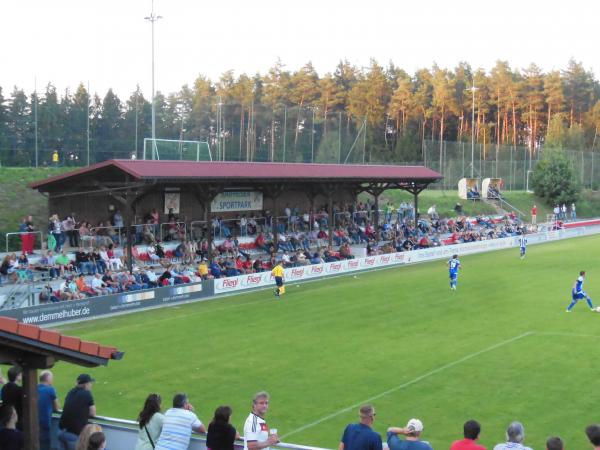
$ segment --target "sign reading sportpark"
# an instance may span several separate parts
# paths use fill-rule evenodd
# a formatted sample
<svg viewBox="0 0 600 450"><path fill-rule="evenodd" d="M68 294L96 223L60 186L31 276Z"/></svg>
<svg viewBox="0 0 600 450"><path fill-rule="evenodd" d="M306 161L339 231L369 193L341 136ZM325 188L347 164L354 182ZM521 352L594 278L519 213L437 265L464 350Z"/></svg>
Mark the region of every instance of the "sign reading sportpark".
<svg viewBox="0 0 600 450"><path fill-rule="evenodd" d="M211 203L211 212L247 211L262 210L263 208L263 195L261 192L251 191L229 191L217 195Z"/></svg>

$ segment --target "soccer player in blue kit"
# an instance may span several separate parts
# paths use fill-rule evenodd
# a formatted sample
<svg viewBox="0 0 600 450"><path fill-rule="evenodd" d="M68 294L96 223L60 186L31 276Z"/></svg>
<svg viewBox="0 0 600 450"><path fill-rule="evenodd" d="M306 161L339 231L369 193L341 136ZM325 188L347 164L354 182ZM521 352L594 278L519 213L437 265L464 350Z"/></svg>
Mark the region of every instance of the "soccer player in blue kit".
<svg viewBox="0 0 600 450"><path fill-rule="evenodd" d="M461 267L461 263L458 259L458 255L455 254L448 262L449 273L450 281L450 286L451 290L456 290L457 286L457 281L459 268Z"/></svg>
<svg viewBox="0 0 600 450"><path fill-rule="evenodd" d="M586 299L587 303L590 308L590 310L594 311L594 309L591 298L587 294L583 289L583 285L584 279L586 274L585 271L581 271L572 289L572 300L566 311L567 312L571 312L572 308L576 305L578 301L584 298Z"/></svg>

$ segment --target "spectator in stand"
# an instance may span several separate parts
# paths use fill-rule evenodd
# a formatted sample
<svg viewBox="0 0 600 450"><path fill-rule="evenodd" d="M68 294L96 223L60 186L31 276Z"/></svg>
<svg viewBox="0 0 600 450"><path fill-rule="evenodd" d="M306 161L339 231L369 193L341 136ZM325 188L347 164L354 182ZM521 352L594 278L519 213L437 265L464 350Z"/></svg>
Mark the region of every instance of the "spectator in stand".
<svg viewBox="0 0 600 450"><path fill-rule="evenodd" d="M494 450L532 450L530 447L526 447L522 444L525 437L525 433L523 425L520 422L516 421L510 424L506 432L506 436L507 442L498 444L494 448Z"/></svg>
<svg viewBox="0 0 600 450"><path fill-rule="evenodd" d="M576 207L575 203L572 203L571 206L571 220L573 220L573 221L577 219L576 208Z"/></svg>
<svg viewBox="0 0 600 450"><path fill-rule="evenodd" d="M66 271L71 272L74 270L74 266L64 250L63 250L55 257L55 262L58 269L61 277L64 277Z"/></svg>
<svg viewBox="0 0 600 450"><path fill-rule="evenodd" d="M348 243L344 243L340 248L339 253L341 258L344 259L354 259L354 256Z"/></svg>
<svg viewBox="0 0 600 450"><path fill-rule="evenodd" d="M65 399L63 411L60 420L59 425L60 431L58 435L58 441L62 450L74 450L80 434L88 422L89 418L96 416L96 408L92 394L91 395L92 384L95 380L87 374L80 374L77 379L77 383L75 387L69 391Z"/></svg>
<svg viewBox="0 0 600 450"><path fill-rule="evenodd" d="M22 222L19 227L20 236L22 243L22 253L31 255L33 253L33 249L35 240L35 236L34 232L35 230L32 219L32 215L30 215L23 218Z"/></svg>
<svg viewBox="0 0 600 450"><path fill-rule="evenodd" d="M337 450L382 450L382 441L380 435L372 429L376 414L373 405L365 405L360 408L359 413L360 422L355 424L349 424L345 429Z"/></svg>
<svg viewBox="0 0 600 450"><path fill-rule="evenodd" d="M134 450L153 450L155 447L163 427L164 416L161 412L161 398L159 394L150 394L146 399L142 410L138 416L139 431L137 441Z"/></svg>
<svg viewBox="0 0 600 450"><path fill-rule="evenodd" d="M255 450L268 449L269 445L274 445L279 442L279 438L276 433L270 434L268 425L265 420L265 416L268 410L270 397L267 392L262 391L256 394L253 399L252 409L244 424L244 450Z"/></svg>
<svg viewBox="0 0 600 450"><path fill-rule="evenodd" d="M22 431L16 428L16 425L19 418L15 408L10 404L3 404L0 408L0 449L5 450L22 450L24 447L24 437Z"/></svg>
<svg viewBox="0 0 600 450"><path fill-rule="evenodd" d="M252 267L255 273L259 273L264 271L262 259L261 259L259 255L254 262L253 261Z"/></svg>
<svg viewBox="0 0 600 450"><path fill-rule="evenodd" d="M210 271L213 278L221 278L222 272L221 268L217 262L217 261L213 259L209 266Z"/></svg>
<svg viewBox="0 0 600 450"><path fill-rule="evenodd" d="M230 423L232 413L232 409L228 406L219 406L215 411L213 419L209 425L207 434L206 445L209 450L234 450L234 441L240 437L236 430Z"/></svg>
<svg viewBox="0 0 600 450"><path fill-rule="evenodd" d="M97 433L102 433L102 429L100 425L96 424L87 424L82 430L79 436L76 446L75 450L88 450L90 445L91 436Z"/></svg>
<svg viewBox="0 0 600 450"><path fill-rule="evenodd" d="M536 204L534 204L531 210L531 223L532 225L536 225L537 221L537 208Z"/></svg>
<svg viewBox="0 0 600 450"><path fill-rule="evenodd" d="M93 275L96 271L96 267L95 263L90 260L90 255L82 247L78 247L80 248L75 252L75 260L79 273L85 273L89 275Z"/></svg>
<svg viewBox="0 0 600 450"><path fill-rule="evenodd" d="M87 284L83 273L82 273L77 277L76 282L78 292L84 296L89 297L97 295L95 291Z"/></svg>
<svg viewBox="0 0 600 450"><path fill-rule="evenodd" d="M194 408L189 402L186 394L182 393L177 393L173 399L173 407L165 412L162 430L155 447L155 450L187 450L190 440L192 431L199 433L205 433L206 429L194 412Z"/></svg>
<svg viewBox="0 0 600 450"><path fill-rule="evenodd" d="M100 273L96 273L91 281L90 289L94 295L105 295L110 294L112 290L108 286L102 279L102 275Z"/></svg>
<svg viewBox="0 0 600 450"><path fill-rule="evenodd" d="M428 442L420 440L420 437L423 431L423 423L418 419L413 418L409 420L405 428L391 427L387 429L387 442L390 450L434 450ZM406 439L402 440L397 435L404 435Z"/></svg>
<svg viewBox="0 0 600 450"><path fill-rule="evenodd" d="M42 289L39 294L39 300L40 304L47 304L48 302L55 303L60 301L60 299L56 296L52 287L50 284L46 284Z"/></svg>
<svg viewBox="0 0 600 450"><path fill-rule="evenodd" d="M477 421L473 420L469 420L464 423L463 430L464 439L456 441L451 445L450 450L487 450L484 446L477 444L480 435L481 427Z"/></svg>
<svg viewBox="0 0 600 450"><path fill-rule="evenodd" d="M69 245L70 247L75 248L79 247L79 237L78 233L76 229L76 223L74 219L74 215L73 213L67 216L62 222L62 226L65 234L65 242L68 237Z"/></svg>
<svg viewBox="0 0 600 450"><path fill-rule="evenodd" d="M546 444L546 450L564 450L564 445L562 439L559 437L551 437L547 439Z"/></svg>
<svg viewBox="0 0 600 450"><path fill-rule="evenodd" d="M64 235L62 231L62 226L61 222L58 217L59 216L55 214L50 217L49 222L49 231L53 236L55 240L56 244L55 251L60 251L64 242Z"/></svg>
<svg viewBox="0 0 600 450"><path fill-rule="evenodd" d="M154 288L158 287L158 277L154 271L148 268L144 270L143 274L145 277L144 281L150 288Z"/></svg>
<svg viewBox="0 0 600 450"><path fill-rule="evenodd" d="M47 370L41 372L39 379L39 383L37 387L38 395L38 412L39 430L40 450L50 450L51 440L51 434L50 436L52 413L54 412L58 412L60 408L55 389L53 386L53 375L51 371Z"/></svg>
<svg viewBox="0 0 600 450"><path fill-rule="evenodd" d="M3 405L11 405L15 408L18 418L16 425L19 430L23 430L22 425L23 390L20 384L22 379L22 371L20 367L16 366L12 366L8 371L8 381L1 389L0 397Z"/></svg>

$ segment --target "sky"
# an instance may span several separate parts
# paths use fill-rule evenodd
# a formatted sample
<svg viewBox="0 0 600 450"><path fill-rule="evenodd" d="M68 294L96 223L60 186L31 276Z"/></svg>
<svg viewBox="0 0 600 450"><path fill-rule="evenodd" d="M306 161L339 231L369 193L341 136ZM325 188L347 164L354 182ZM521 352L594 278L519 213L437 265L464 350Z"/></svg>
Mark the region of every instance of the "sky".
<svg viewBox="0 0 600 450"><path fill-rule="evenodd" d="M385 66L390 61L409 72L436 64L441 67L454 68L460 60L488 70L500 59L508 61L511 67L522 69L534 62L545 71L565 68L570 58L580 61L598 77L600 66L598 23L600 2L596 0L545 1L539 0L470 1L464 0L298 0L154 0L154 13L163 17L155 23L155 88L165 93L177 92L184 84L191 85L200 73L216 81L227 69L239 73L266 73L279 57L290 72L311 61L320 75L334 71L339 60L346 59L359 67L367 67L372 57ZM0 84L6 97L17 86L31 93L36 85L41 92L50 81L62 93L67 87L73 91L80 82L90 85L90 90L103 96L110 87L123 99L128 97L139 85L146 97L151 97L151 24L143 18L151 13L152 0L2 0L0 4Z"/></svg>

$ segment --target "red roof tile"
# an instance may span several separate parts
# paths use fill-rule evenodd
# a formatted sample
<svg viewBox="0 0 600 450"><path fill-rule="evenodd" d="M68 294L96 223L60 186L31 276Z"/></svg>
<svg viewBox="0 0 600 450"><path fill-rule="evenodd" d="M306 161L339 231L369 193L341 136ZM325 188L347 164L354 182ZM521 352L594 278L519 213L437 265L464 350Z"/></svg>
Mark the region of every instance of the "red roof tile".
<svg viewBox="0 0 600 450"><path fill-rule="evenodd" d="M428 168L421 166L318 164L294 163L214 162L139 160L109 160L81 169L32 183L31 188L39 188L72 177L92 172L109 167L117 168L138 180L147 179L184 179L197 178L209 180L223 179L246 180L318 180L387 181L428 181L432 182L442 178L440 174Z"/></svg>
<svg viewBox="0 0 600 450"><path fill-rule="evenodd" d="M34 341L53 346L58 348L76 352L86 355L104 359L119 359L123 356L115 347L107 346L103 346L95 342L83 341L77 337L64 335L55 331L43 329L34 325L19 323L16 319L0 316L0 332L11 334Z"/></svg>

